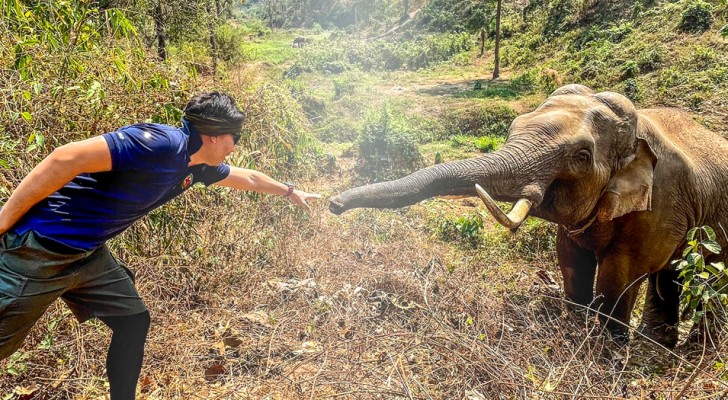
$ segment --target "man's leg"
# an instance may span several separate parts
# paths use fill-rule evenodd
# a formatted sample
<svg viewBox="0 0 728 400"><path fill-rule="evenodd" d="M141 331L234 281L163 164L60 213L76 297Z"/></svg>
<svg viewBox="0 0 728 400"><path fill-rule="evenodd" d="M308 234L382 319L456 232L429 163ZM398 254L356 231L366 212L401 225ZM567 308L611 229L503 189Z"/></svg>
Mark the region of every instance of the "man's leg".
<svg viewBox="0 0 728 400"><path fill-rule="evenodd" d="M112 338L107 357L107 370L112 400L121 400L134 399L135 391L143 360L144 346L150 323L150 316L134 285L132 272L119 263L111 254L104 245L85 259L74 265L75 286L61 296L80 322L94 317L98 318L112 329Z"/></svg>
<svg viewBox="0 0 728 400"><path fill-rule="evenodd" d="M136 388L142 365L145 341L150 324L150 318L149 311L129 316L99 317L101 321L111 328L113 334L106 361L107 372L110 386L111 400L121 400L134 399Z"/></svg>

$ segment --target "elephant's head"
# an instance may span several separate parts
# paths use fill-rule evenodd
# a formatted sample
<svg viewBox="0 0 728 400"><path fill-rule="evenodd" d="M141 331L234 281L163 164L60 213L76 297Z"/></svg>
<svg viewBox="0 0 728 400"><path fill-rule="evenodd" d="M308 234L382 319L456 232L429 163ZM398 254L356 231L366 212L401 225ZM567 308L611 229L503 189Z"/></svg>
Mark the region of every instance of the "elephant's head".
<svg viewBox="0 0 728 400"><path fill-rule="evenodd" d="M640 122L635 106L624 96L610 92L597 93L582 85L568 85L556 90L534 111L517 117L511 124L507 141L500 150L481 157L430 166L401 179L350 189L330 199L330 210L337 214L356 207L397 208L437 195L476 195L476 183L483 188L479 193L499 221L509 227L516 227L529 214L571 227L596 219L609 220L633 211L642 211L650 207L653 174L656 158L646 141L638 137ZM518 202L510 216L503 215L495 205L488 202L490 196L501 201Z"/></svg>

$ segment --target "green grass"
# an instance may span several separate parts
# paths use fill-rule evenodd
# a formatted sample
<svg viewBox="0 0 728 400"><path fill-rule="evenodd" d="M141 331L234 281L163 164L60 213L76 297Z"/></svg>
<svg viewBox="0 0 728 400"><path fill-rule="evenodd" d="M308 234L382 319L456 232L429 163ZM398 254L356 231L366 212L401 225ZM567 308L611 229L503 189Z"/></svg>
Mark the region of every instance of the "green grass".
<svg viewBox="0 0 728 400"><path fill-rule="evenodd" d="M531 93L533 89L530 85L524 85L522 82L510 80L503 80L491 81L477 80L470 85L472 88L466 91L460 92L453 96L457 98L476 99L491 99L498 98L506 100L512 100L519 99Z"/></svg>
<svg viewBox="0 0 728 400"><path fill-rule="evenodd" d="M281 65L295 58L296 53L299 49L290 47L294 38L289 34L275 33L263 38L249 37L242 46L245 59L257 62L266 62L275 65Z"/></svg>

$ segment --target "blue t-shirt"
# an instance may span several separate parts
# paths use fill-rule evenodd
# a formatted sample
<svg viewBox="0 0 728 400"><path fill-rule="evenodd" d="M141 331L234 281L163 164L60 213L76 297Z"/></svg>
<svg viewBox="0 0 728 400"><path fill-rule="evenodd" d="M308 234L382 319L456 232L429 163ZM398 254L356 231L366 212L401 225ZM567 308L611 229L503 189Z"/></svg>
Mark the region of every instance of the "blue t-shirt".
<svg viewBox="0 0 728 400"><path fill-rule="evenodd" d="M131 125L103 135L111 151L112 171L80 174L62 188L31 208L13 228L16 233L23 234L31 230L43 237L77 249L93 250L122 232L138 219L182 193L194 183L213 184L227 177L231 169L226 165L211 166L203 164L188 167L190 155L197 151L201 145L199 133L184 119L182 128L146 123Z"/></svg>

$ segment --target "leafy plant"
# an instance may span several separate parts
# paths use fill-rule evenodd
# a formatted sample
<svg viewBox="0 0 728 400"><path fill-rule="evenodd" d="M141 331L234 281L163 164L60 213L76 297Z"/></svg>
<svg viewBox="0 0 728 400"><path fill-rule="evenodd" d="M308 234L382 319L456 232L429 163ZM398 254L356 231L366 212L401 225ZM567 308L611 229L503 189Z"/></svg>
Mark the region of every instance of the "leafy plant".
<svg viewBox="0 0 728 400"><path fill-rule="evenodd" d="M416 136L411 131L405 118L395 117L386 104L381 112L369 114L366 119L359 140L359 171L361 175L376 181L385 180L402 176L419 168L422 163L422 157L417 146Z"/></svg>
<svg viewBox="0 0 728 400"><path fill-rule="evenodd" d="M700 0L696 0L688 3L682 14L680 23L678 27L681 31L691 33L701 33L709 29L713 19L712 14L712 7L711 5Z"/></svg>
<svg viewBox="0 0 728 400"><path fill-rule="evenodd" d="M481 234L484 226L483 221L484 216L480 213L476 213L453 217L448 217L441 222L435 229L436 234L443 240L452 241L459 241L471 246L476 246L480 242Z"/></svg>
<svg viewBox="0 0 728 400"><path fill-rule="evenodd" d="M633 78L640 74L640 70L639 66L637 62L633 60L630 60L622 65L621 70L622 77L625 79Z"/></svg>
<svg viewBox="0 0 728 400"><path fill-rule="evenodd" d="M680 271L679 276L682 280L681 306L688 315L692 315L692 320L697 323L701 321L708 312L714 315L724 314L728 304L728 275L724 262L709 262L705 259L713 254L720 254L722 249L716 240L716 234L710 226L694 227L687 234L688 243L682 254L682 259L675 260L671 263Z"/></svg>

